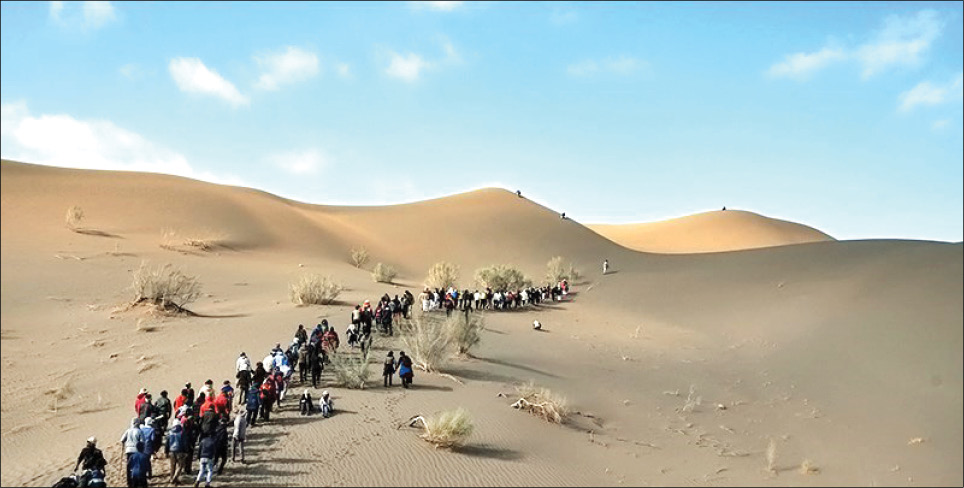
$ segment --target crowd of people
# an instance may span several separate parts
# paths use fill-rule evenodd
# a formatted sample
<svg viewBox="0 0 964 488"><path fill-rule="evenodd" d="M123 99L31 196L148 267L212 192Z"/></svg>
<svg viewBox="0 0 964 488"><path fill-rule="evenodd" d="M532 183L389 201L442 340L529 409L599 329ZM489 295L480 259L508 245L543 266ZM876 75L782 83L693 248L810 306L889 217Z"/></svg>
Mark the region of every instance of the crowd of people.
<svg viewBox="0 0 964 488"><path fill-rule="evenodd" d="M225 379L217 390L212 379L208 379L197 393L188 381L173 402L165 389L155 401L148 388L142 388L133 402L135 415L119 441L124 450L127 487L146 487L153 474L154 461L167 458L170 468L170 484L179 485L183 475L194 475L194 459L200 463L193 484L209 486L214 477L223 473L229 453L233 462L245 463L244 446L248 430L261 422L269 422L274 407L280 408L288 395L296 368L299 374L298 382L305 387L298 401L300 415L319 413L327 419L334 411L334 400L326 389L316 404L307 385L318 388L325 368L341 345L338 333L325 318L310 331L300 324L289 346L285 349L278 342L262 360L253 365L245 352L241 352L236 362L235 383ZM393 324L403 318L410 318L413 304L420 303L423 312L465 310L504 310L538 304L544 300L558 300L569 294L569 283L563 279L556 286L530 287L514 290L491 290L425 289L417 299L408 291L393 298L385 294L372 306L369 300L355 306L345 333L349 350L359 348L364 355L372 345L373 326L383 335L394 335ZM76 475L61 479L58 486L106 487L106 460L94 437L89 437L73 468ZM409 388L414 378L413 361L402 350L396 359L393 351L389 351L383 363L383 385L392 387L396 373L403 388Z"/></svg>

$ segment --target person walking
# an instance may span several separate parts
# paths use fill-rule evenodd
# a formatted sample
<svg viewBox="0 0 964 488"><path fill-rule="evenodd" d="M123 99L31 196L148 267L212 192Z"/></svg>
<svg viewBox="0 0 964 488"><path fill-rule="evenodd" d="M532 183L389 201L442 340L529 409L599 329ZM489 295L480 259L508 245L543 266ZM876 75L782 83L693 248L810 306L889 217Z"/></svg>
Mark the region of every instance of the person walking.
<svg viewBox="0 0 964 488"><path fill-rule="evenodd" d="M603 263L603 273L604 275L608 273L609 268L609 264L608 259L605 259Z"/></svg>
<svg viewBox="0 0 964 488"><path fill-rule="evenodd" d="M138 442L135 447L136 451L132 453L128 461L127 467L128 483L128 488L148 488L148 481L151 471L151 459L150 455L143 452L144 442Z"/></svg>
<svg viewBox="0 0 964 488"><path fill-rule="evenodd" d="M183 426L177 421L168 432L165 442L165 449L168 453L171 474L170 483L175 486L180 483L179 478L184 471L187 465L187 441L185 437Z"/></svg>
<svg viewBox="0 0 964 488"><path fill-rule="evenodd" d="M81 467L84 471L91 470L98 470L103 471L107 463L101 450L96 447L97 439L92 436L87 439L86 445L79 454L74 469L75 473Z"/></svg>
<svg viewBox="0 0 964 488"><path fill-rule="evenodd" d="M257 386L252 385L248 390L246 402L246 423L252 427L254 427L258 416L258 412L261 406L260 392Z"/></svg>
<svg viewBox="0 0 964 488"><path fill-rule="evenodd" d="M239 407L237 410L234 422L234 429L232 437L232 462L236 462L237 458L237 454L240 448L241 460L241 464L245 464L244 455L244 444L246 437L246 433L248 422L243 410Z"/></svg>
<svg viewBox="0 0 964 488"><path fill-rule="evenodd" d="M214 461L216 453L216 440L214 436L208 436L201 439L199 448L200 466L198 474L193 487L198 487L202 479L205 479L205 487L209 487L214 474L213 470L214 466Z"/></svg>
<svg viewBox="0 0 964 488"><path fill-rule="evenodd" d="M130 428L125 431L120 440L123 447L126 461L127 483L130 487L131 482L129 469L131 457L140 450L137 445L142 443L142 436L137 417L136 417L131 420Z"/></svg>
<svg viewBox="0 0 964 488"><path fill-rule="evenodd" d="M396 371L396 362L393 351L389 351L386 358L384 362L383 371L383 377L384 387L388 387L392 386L393 377Z"/></svg>

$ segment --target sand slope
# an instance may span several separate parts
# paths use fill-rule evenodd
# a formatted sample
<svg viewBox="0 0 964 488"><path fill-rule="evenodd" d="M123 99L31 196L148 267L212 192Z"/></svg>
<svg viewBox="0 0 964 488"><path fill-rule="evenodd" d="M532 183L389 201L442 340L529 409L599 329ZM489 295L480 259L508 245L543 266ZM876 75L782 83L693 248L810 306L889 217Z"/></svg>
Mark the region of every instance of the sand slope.
<svg viewBox="0 0 964 488"><path fill-rule="evenodd" d="M766 217L752 212L736 210L706 212L658 222L625 224L588 224L589 228L603 236L625 247L639 251L661 253L696 253L729 251L833 240L830 236L816 229L797 223Z"/></svg>
<svg viewBox="0 0 964 488"><path fill-rule="evenodd" d="M330 387L342 412L331 419L301 418L288 407L271 424L252 430L251 465L230 467L218 484L245 486L318 485L771 485L960 485L962 481L962 296L962 244L909 241L831 241L722 253L660 255L630 251L549 210L502 190L485 190L408 205L360 208L306 205L259 192L158 175L56 169L3 161L0 197L0 320L2 324L2 484L43 486L63 475L89 434L97 435L118 466L118 439L129 421L135 392L142 386L176 392L184 382L229 379L239 350L260 358L276 343L289 341L297 325L328 319L344 330L351 304L419 284L429 264L445 258L462 266L465 286L476 266L509 261L538 278L552 255L562 255L584 270L571 301L521 312L487 314L488 329L474 358L453 360L445 369L465 384L421 372L413 390L371 388L363 392ZM118 309L129 300L130 272L142 261L171 264L200 277L205 293L192 308L208 317L166 318ZM470 444L460 452L435 451L398 423L417 413L427 414L459 405L470 409L478 426ZM567 396L578 413L564 426L554 426L508 408L512 383L531 379ZM305 272L327 273L348 286L338 306L297 308L288 301L287 284ZM366 245L375 257L400 267L399 286L372 283L369 273L347 264L349 247ZM172 227L181 235L209 232L223 243L209 251L162 249L161 228ZM64 227L64 213L70 204L84 207L87 227L110 235L75 234ZM777 447L776 473L765 473L765 452L771 438ZM820 468L819 474L799 475L795 469L807 458ZM691 411L681 411L691 387L701 402ZM614 272L602 277L598 265L606 256ZM529 325L537 318L547 331L535 334ZM399 344L383 340L379 354ZM114 470L111 483L123 483Z"/></svg>

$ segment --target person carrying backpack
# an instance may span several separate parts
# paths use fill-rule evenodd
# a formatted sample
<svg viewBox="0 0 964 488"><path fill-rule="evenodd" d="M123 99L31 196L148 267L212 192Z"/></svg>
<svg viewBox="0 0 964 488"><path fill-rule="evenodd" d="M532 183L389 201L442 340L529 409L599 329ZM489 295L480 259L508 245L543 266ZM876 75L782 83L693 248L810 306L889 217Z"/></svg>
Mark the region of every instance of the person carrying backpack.
<svg viewBox="0 0 964 488"><path fill-rule="evenodd" d="M151 472L151 460L150 455L143 453L144 445L143 441L136 444L136 451L130 457L127 464L128 488L148 488L148 478Z"/></svg>
<svg viewBox="0 0 964 488"><path fill-rule="evenodd" d="M131 421L131 425L121 437L120 442L123 446L126 461L128 466L133 455L139 451L138 444L142 442L142 435L138 423L138 418L134 417ZM128 469L127 483L129 486L131 482L129 474L129 470Z"/></svg>
<svg viewBox="0 0 964 488"><path fill-rule="evenodd" d="M389 351L386 358L384 362L383 371L383 379L384 387L388 387L392 386L392 380L394 375L396 371L396 363L393 351Z"/></svg>
<svg viewBox="0 0 964 488"><path fill-rule="evenodd" d="M184 429L180 423L175 423L167 433L165 448L169 455L171 477L170 482L173 486L180 484L179 477L184 471L187 465L187 442L185 438Z"/></svg>
<svg viewBox="0 0 964 488"><path fill-rule="evenodd" d="M238 408L234 422L234 429L232 437L232 462L236 461L238 451L240 447L241 459L241 464L245 464L244 455L244 444L246 437L246 430L248 425L248 421L242 409Z"/></svg>
<svg viewBox="0 0 964 488"><path fill-rule="evenodd" d="M269 420L271 410L275 400L275 388L273 379L267 378L262 385L260 393L261 395L261 418L265 421Z"/></svg>
<svg viewBox="0 0 964 488"><path fill-rule="evenodd" d="M246 406L246 423L252 427L255 426L259 410L261 405L260 392L256 386L252 385L247 393Z"/></svg>
<svg viewBox="0 0 964 488"><path fill-rule="evenodd" d="M141 441L143 445L141 452L149 457L149 458L153 456L157 432L153 427L153 418L148 416L145 420L145 424L141 428ZM148 478L152 476L152 472L149 470L147 474Z"/></svg>
<svg viewBox="0 0 964 488"><path fill-rule="evenodd" d="M201 438L199 450L200 466L198 474L194 484L195 487L199 486L201 480L206 478L205 487L209 487L214 473L214 461L216 454L216 440L213 436Z"/></svg>

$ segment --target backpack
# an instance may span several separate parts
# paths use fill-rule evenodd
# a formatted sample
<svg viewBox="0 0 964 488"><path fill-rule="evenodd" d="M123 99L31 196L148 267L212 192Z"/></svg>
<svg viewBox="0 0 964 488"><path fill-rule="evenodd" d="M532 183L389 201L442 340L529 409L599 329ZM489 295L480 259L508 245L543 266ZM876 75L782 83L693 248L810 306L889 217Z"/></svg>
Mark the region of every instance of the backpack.
<svg viewBox="0 0 964 488"><path fill-rule="evenodd" d="M55 488L78 488L78 482L75 476L67 476L69 477L64 477L57 481L53 486Z"/></svg>
<svg viewBox="0 0 964 488"><path fill-rule="evenodd" d="M183 448L183 430L179 432L170 431L168 435L168 441L169 451L177 453L182 452Z"/></svg>

